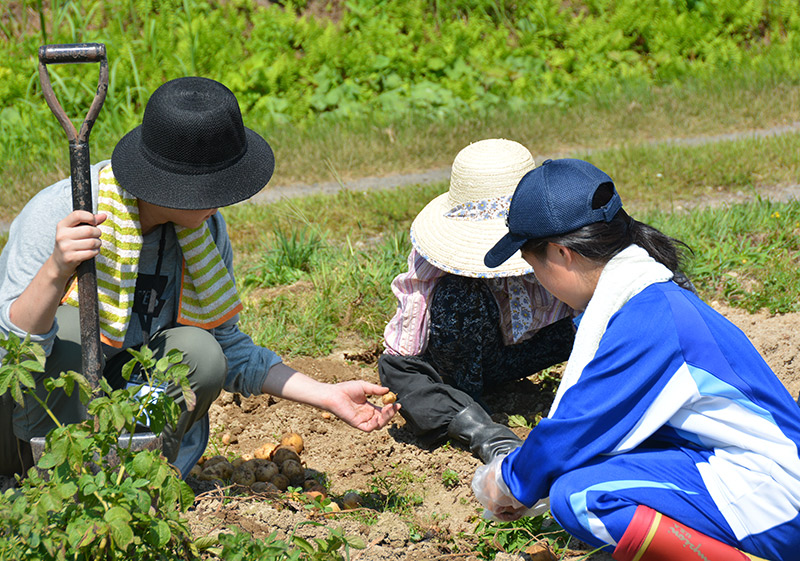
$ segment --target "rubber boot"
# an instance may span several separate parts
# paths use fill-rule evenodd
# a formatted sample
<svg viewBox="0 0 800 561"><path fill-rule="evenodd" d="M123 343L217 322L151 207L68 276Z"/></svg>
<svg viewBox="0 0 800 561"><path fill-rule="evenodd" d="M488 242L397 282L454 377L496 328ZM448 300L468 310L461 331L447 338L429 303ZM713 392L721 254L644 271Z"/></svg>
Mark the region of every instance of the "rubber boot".
<svg viewBox="0 0 800 561"><path fill-rule="evenodd" d="M672 561L705 559L709 561L767 561L761 558L746 553L678 522L646 506L640 505L636 510L633 518L614 551L612 557L618 561Z"/></svg>
<svg viewBox="0 0 800 561"><path fill-rule="evenodd" d="M522 444L522 440L513 433L508 427L494 422L485 410L479 404L474 403L461 410L449 423L447 433L448 437L467 446L473 454L482 460L486 464L499 455L508 453Z"/></svg>

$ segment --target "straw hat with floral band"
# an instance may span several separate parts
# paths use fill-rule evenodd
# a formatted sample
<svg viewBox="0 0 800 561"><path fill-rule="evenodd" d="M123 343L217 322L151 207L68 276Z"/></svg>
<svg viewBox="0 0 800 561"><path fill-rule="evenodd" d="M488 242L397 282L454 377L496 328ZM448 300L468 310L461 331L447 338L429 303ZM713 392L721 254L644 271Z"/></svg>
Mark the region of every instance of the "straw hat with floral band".
<svg viewBox="0 0 800 561"><path fill-rule="evenodd" d="M532 267L517 254L497 268L489 268L484 263L484 255L507 231L506 218L512 194L521 178L536 166L528 149L516 142L504 139L487 139L470 144L460 151L453 162L449 190L426 205L412 223L410 235L413 246L431 264L447 272L461 276L485 278L516 276L532 273Z"/></svg>

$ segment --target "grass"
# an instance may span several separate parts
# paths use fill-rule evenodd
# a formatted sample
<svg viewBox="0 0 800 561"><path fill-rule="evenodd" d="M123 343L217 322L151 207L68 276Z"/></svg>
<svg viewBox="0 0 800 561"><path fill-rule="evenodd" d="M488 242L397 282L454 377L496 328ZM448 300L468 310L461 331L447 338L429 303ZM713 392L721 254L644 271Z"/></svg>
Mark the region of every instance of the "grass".
<svg viewBox="0 0 800 561"><path fill-rule="evenodd" d="M592 150L611 151L621 150L629 158L647 156L647 148L640 145L669 138L719 134L742 130L766 128L800 121L800 83L787 76L777 76L767 70L745 76L719 75L704 80L694 79L678 85L650 88L629 84L619 86L619 91L597 92L594 96L576 100L569 108L550 106L531 107L519 112L502 111L481 115L464 115L457 119L430 119L408 115L380 124L367 120L333 123L321 120L307 127L292 126L274 127L245 119L247 125L264 135L275 149L277 165L272 185L286 185L409 172L449 166L457 152L470 142L483 138L502 137L520 141L539 157ZM0 191L4 204L0 212L0 220L10 220L36 191L70 173L66 137L42 100L39 107L23 104L21 110L33 113L40 126L29 144L37 149L5 154L0 148L0 167L3 171ZM129 117L101 113L90 139L93 162L108 158ZM69 108L68 115L81 116L87 108Z"/></svg>
<svg viewBox="0 0 800 561"><path fill-rule="evenodd" d="M416 211L426 203L432 191L444 189L444 184L437 188L415 186L371 193L342 192L328 197L326 206L316 197L260 207L236 207L225 215L239 233L233 244L239 252L236 271L246 305L242 317L242 327L257 341L285 355L324 355L340 347L379 348L383 329L397 305L388 287L393 276L405 270L405 259L410 248L406 232ZM752 311L763 309L777 313L799 311L795 296L800 290L796 271L800 257L800 202L779 203L759 198L753 202L713 208L695 208L679 212L645 209L636 217L687 243L695 252L688 256L686 268L705 300L717 300ZM286 216L287 204L302 215L310 208L317 209L317 238L308 238L313 246L313 258L306 270L292 269L291 283L259 286L257 281L286 242L269 231L256 237L257 226ZM386 215L395 216L395 220L375 219L375 206L384 206ZM294 233L294 239L299 240L308 234ZM342 214L342 208L350 208L348 215ZM304 221L297 228L309 228ZM361 204L350 205L355 197ZM402 205L408 212L398 212Z"/></svg>

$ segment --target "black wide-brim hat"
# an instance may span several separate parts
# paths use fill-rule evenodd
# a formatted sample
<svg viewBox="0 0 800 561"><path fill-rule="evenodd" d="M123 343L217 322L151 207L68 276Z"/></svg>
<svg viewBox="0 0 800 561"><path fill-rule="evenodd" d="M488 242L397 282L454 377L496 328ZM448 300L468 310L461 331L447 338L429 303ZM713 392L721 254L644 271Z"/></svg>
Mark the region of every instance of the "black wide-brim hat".
<svg viewBox="0 0 800 561"><path fill-rule="evenodd" d="M117 144L112 155L112 167L115 178L126 191L138 198L155 205L171 208L193 210L218 208L234 204L250 198L266 186L274 171L274 154L268 143L257 133L245 127L235 95L221 83L201 77L183 77L166 82L152 94L145 109L142 124L125 135Z"/></svg>

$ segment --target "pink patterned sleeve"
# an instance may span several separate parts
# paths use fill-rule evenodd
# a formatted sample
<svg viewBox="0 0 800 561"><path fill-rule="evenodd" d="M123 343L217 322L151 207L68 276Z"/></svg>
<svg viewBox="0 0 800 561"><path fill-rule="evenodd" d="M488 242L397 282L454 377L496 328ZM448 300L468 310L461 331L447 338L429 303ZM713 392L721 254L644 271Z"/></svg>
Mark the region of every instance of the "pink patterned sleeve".
<svg viewBox="0 0 800 561"><path fill-rule="evenodd" d="M420 355L424 350L427 344L429 315L427 310L437 281L447 273L433 266L413 249L408 258L408 271L397 276L390 286L398 301L397 311L386 327L384 333L384 341L385 351L390 354L406 356Z"/></svg>

